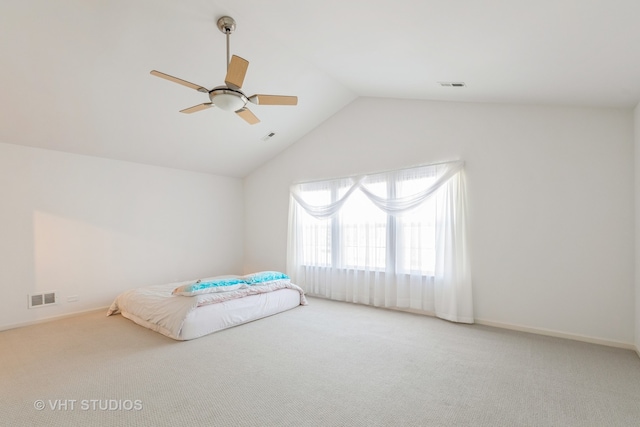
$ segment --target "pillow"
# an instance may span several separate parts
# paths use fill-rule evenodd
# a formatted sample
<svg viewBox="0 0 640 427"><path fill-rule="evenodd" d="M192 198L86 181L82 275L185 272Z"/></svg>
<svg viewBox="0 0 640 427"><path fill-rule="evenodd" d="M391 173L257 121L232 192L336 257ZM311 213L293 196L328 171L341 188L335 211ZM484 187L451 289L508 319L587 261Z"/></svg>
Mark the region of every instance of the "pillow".
<svg viewBox="0 0 640 427"><path fill-rule="evenodd" d="M216 278L201 280L195 282L180 286L174 289L172 295L192 296L206 293L223 292L231 291L246 287L249 285L241 278L233 277L226 277L224 278Z"/></svg>
<svg viewBox="0 0 640 427"><path fill-rule="evenodd" d="M279 280L290 280L289 276L283 273L275 271L263 271L246 275L241 277L247 284L252 285L267 282Z"/></svg>

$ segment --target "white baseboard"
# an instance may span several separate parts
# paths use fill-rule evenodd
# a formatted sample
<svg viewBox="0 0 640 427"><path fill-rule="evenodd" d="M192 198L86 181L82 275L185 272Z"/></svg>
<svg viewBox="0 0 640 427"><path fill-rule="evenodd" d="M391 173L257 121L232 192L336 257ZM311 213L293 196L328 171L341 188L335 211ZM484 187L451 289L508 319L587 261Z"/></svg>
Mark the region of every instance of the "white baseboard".
<svg viewBox="0 0 640 427"><path fill-rule="evenodd" d="M635 350L640 357L640 352L634 344L581 335L568 333L540 328L534 328L520 325L497 322L481 319L474 319L477 324L495 327L517 331L525 332L560 338L568 339L590 343L625 349Z"/></svg>
<svg viewBox="0 0 640 427"><path fill-rule="evenodd" d="M473 320L477 324L523 332L532 333L540 335L549 336L602 345L612 347L635 350L640 358L640 348L634 344L598 338L576 334L572 334L553 330L549 330L541 328L534 328L513 324L497 322L477 318ZM391 308L393 310L425 315L436 317L435 313L409 309L403 309Z"/></svg>
<svg viewBox="0 0 640 427"><path fill-rule="evenodd" d="M483 325L505 329L536 334L541 335L567 339L595 344L631 350L634 350L640 358L640 348L632 343L628 343L587 336L578 334L574 334L540 328L527 327L522 325L498 322L482 319L474 318L475 324ZM411 313L436 317L435 313L410 309L388 308L369 306L371 307ZM323 296L311 295L306 295L324 299L330 299Z"/></svg>
<svg viewBox="0 0 640 427"><path fill-rule="evenodd" d="M13 324L5 325L0 325L0 331L8 330L17 328L39 324L62 319L74 317L85 314L93 312L103 311L105 314L109 308L108 306L106 307L96 308L90 309L48 317L31 321L17 323Z"/></svg>

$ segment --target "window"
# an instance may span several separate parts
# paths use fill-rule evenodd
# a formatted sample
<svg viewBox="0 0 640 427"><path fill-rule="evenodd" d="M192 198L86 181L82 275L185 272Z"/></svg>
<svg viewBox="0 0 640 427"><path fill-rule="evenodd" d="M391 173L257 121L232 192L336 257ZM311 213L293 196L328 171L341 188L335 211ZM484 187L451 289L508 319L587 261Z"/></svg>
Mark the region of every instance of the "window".
<svg viewBox="0 0 640 427"><path fill-rule="evenodd" d="M374 204L363 191L355 191L346 199L338 212L330 218L319 219L304 211L299 219L301 226L302 264L310 266L319 266L346 269L363 269L390 272L433 275L435 260L435 203L431 198L409 211L395 214L387 213ZM433 170L412 170L368 176L363 183L372 195L385 199L400 199L416 195L434 183L436 176ZM301 185L299 194L308 204L316 206L337 203L353 185L353 180L342 180L335 183L314 183Z"/></svg>

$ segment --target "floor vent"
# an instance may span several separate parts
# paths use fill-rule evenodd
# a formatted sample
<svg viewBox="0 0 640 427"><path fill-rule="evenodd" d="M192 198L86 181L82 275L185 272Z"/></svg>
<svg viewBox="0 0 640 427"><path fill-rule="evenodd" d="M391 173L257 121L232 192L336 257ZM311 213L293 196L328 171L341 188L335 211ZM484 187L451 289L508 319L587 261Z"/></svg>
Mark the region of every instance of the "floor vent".
<svg viewBox="0 0 640 427"><path fill-rule="evenodd" d="M444 87L466 87L466 84L463 82L439 82L440 85Z"/></svg>
<svg viewBox="0 0 640 427"><path fill-rule="evenodd" d="M34 308L41 307L47 305L51 305L56 304L57 300L57 296L55 291L51 291L53 292L49 292L37 294L30 294L28 297L29 308Z"/></svg>

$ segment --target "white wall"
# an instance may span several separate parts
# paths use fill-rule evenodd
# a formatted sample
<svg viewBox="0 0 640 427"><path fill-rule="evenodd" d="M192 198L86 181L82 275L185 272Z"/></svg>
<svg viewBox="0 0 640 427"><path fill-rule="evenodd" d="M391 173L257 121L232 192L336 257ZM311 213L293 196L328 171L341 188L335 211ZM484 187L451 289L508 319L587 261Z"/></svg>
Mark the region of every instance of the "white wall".
<svg viewBox="0 0 640 427"><path fill-rule="evenodd" d="M631 345L634 341L634 204L633 115L630 110L458 103L359 98L280 155L245 179L245 227L245 270L285 269L289 185L294 182L383 170L459 158L466 161L471 223L472 268L476 317L486 321L559 332Z"/></svg>
<svg viewBox="0 0 640 427"><path fill-rule="evenodd" d="M134 287L219 274L240 274L242 270L243 197L241 180L12 145L0 143L0 286L2 290L0 301L0 329L84 310L108 306L119 292ZM27 310L27 294L58 290L60 304ZM67 302L68 297L78 295L79 302Z"/></svg>
<svg viewBox="0 0 640 427"><path fill-rule="evenodd" d="M640 104L638 104L634 111L634 126L635 148L635 234L636 238L635 249L635 346L640 356Z"/></svg>

